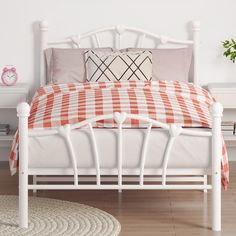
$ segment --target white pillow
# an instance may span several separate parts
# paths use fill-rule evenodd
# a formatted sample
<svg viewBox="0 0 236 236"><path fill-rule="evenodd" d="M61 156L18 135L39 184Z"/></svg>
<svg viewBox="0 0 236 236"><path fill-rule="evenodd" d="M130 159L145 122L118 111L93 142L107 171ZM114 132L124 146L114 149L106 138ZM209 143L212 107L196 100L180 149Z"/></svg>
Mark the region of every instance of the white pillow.
<svg viewBox="0 0 236 236"><path fill-rule="evenodd" d="M90 50L85 53L86 72L87 74L87 81L91 82L108 81L132 81L130 80L137 81L150 81L152 78L152 54L149 50L124 52L119 51L111 52L103 52L94 50Z"/></svg>

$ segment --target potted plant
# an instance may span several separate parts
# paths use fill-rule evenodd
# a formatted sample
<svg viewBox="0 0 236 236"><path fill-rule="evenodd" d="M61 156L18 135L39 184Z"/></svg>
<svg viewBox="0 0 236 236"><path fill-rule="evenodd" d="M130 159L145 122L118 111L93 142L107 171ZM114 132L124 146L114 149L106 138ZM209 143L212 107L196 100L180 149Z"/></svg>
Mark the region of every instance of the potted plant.
<svg viewBox="0 0 236 236"><path fill-rule="evenodd" d="M222 42L223 46L225 49L225 50L223 55L228 58L234 63L235 63L236 59L236 41L233 39L228 39L230 40L226 40Z"/></svg>

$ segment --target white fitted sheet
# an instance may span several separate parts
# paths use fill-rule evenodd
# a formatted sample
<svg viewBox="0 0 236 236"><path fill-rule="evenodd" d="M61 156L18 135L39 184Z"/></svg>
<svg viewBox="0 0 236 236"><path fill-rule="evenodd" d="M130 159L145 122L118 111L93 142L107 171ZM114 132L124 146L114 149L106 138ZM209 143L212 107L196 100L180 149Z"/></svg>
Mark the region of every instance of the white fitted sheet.
<svg viewBox="0 0 236 236"><path fill-rule="evenodd" d="M29 168L71 168L72 166L67 147L65 145L64 139L58 135L52 135L54 136L36 137L30 137L29 142ZM210 166L211 154L211 138L207 137L182 136L182 135L177 138L175 143L171 152L168 168L207 168ZM95 136L97 141L100 163L100 168L107 169L117 168L117 129L99 128L101 129L94 129ZM142 147L146 129L123 129L123 168L139 168L140 164ZM78 168L94 169L95 165L90 132L86 129L77 129L71 131L71 137L77 160ZM149 168L154 169L162 167L164 153L168 137L167 131L160 129L152 129L148 146L145 168ZM209 129L201 129L201 131L205 130L209 131Z"/></svg>

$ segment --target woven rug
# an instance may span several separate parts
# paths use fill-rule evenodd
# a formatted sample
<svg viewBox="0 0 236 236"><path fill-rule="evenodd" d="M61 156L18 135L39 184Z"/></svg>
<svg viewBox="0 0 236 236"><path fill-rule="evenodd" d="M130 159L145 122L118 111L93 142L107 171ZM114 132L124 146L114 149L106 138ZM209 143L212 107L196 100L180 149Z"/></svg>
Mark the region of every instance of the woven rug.
<svg viewBox="0 0 236 236"><path fill-rule="evenodd" d="M22 229L18 227L19 216L18 215L18 196L0 195L0 235L8 236L18 235L31 236L35 235L40 236L48 235L53 236L66 236L75 235L84 236L82 235L91 236L111 236L119 235L120 229L121 228L119 222L111 215L101 210L89 206L71 202L45 198L29 197L29 225L28 229Z"/></svg>

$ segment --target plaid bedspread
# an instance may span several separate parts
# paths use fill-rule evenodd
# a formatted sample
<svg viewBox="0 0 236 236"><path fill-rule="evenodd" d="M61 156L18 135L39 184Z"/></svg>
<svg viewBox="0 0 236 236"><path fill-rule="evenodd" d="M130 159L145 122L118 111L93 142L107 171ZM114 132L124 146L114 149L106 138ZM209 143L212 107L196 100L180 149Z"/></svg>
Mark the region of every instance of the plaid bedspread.
<svg viewBox="0 0 236 236"><path fill-rule="evenodd" d="M209 109L214 100L210 94L201 87L176 81L158 81L146 82L124 81L122 82L75 83L54 85L48 85L38 89L32 100L29 121L28 125L31 130L37 128L41 129L57 127L67 124L74 124L82 121L86 119L105 114L110 114L114 112L123 112L142 115L167 124L175 123L185 127L200 127L211 128L211 118ZM229 169L226 148L222 137L223 146L222 151L222 182L225 188L229 180ZM13 175L16 172L18 164L17 150L18 146L18 136L17 132L12 145L10 160L10 168ZM142 127L144 125L140 121L127 119L124 124L125 127L130 128ZM106 120L95 123L95 127L116 127L115 120Z"/></svg>

